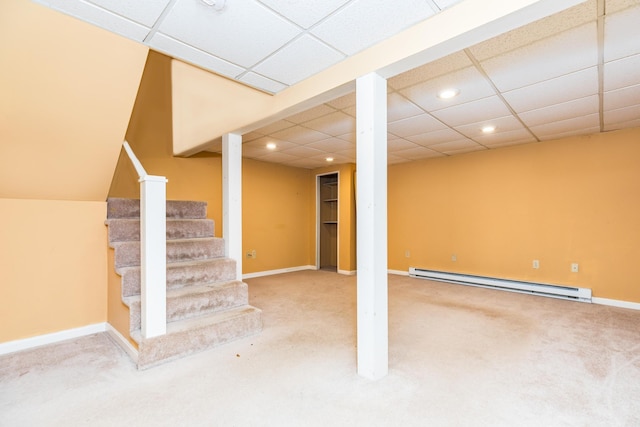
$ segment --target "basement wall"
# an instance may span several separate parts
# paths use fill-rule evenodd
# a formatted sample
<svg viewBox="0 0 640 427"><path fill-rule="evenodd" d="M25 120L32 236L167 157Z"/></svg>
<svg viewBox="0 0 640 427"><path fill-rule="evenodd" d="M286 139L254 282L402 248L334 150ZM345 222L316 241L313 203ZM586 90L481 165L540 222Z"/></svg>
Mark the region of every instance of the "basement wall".
<svg viewBox="0 0 640 427"><path fill-rule="evenodd" d="M632 129L517 146L389 166L389 269L406 271L410 266L438 270L592 288L594 297L640 302L640 288L637 277L637 261L640 257L640 135L640 128ZM570 272L570 263L579 263L579 273ZM532 269L532 260L540 260L540 269Z"/></svg>

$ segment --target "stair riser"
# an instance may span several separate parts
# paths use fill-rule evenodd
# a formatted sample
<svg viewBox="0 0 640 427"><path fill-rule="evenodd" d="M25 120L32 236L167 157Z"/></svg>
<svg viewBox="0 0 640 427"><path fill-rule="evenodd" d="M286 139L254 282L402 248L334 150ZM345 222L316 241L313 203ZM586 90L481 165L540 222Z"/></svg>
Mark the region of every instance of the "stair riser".
<svg viewBox="0 0 640 427"><path fill-rule="evenodd" d="M219 238L213 238L209 239L201 239L190 241L167 241L166 250L168 263L193 260L201 260L222 257L224 256L224 240ZM122 242L114 244L115 252L115 264L116 268L140 265L140 242L136 241L132 242Z"/></svg>
<svg viewBox="0 0 640 427"><path fill-rule="evenodd" d="M209 262L191 265L167 265L167 289L176 289L191 285L236 280L235 261L224 257L223 259L214 259ZM123 297L131 296L140 294L140 267L128 267L121 270Z"/></svg>
<svg viewBox="0 0 640 427"><path fill-rule="evenodd" d="M168 200L166 206L166 218L206 218L207 203L194 201L180 201ZM130 199L110 198L108 201L108 207L107 218L140 218L140 201L136 199Z"/></svg>
<svg viewBox="0 0 640 427"><path fill-rule="evenodd" d="M166 227L166 236L168 240L213 237L214 235L214 221L207 219L199 219L197 220L167 220ZM129 219L113 219L108 221L108 237L110 243L129 241L140 241L140 224L139 220Z"/></svg>
<svg viewBox="0 0 640 427"><path fill-rule="evenodd" d="M247 309L241 315L212 324L205 324L201 327L139 341L139 348L138 369L142 370L164 362L208 349L232 341L259 333L262 329L261 311L256 309Z"/></svg>
<svg viewBox="0 0 640 427"><path fill-rule="evenodd" d="M196 295L183 295L175 297L167 296L167 322L171 322L195 317L210 313L226 310L248 304L248 288L246 284L238 281L234 285L221 287L212 285L210 291L199 293ZM130 326L132 331L141 329L141 304L138 299L130 304Z"/></svg>

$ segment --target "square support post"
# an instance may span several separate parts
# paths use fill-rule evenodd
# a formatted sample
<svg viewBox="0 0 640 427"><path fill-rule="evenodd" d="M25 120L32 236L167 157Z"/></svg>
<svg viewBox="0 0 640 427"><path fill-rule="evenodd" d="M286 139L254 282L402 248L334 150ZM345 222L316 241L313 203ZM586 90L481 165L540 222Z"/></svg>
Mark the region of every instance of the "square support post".
<svg viewBox="0 0 640 427"><path fill-rule="evenodd" d="M140 213L141 270L141 333L144 338L149 338L166 334L166 184L167 180L165 177L145 175L139 179L141 188Z"/></svg>
<svg viewBox="0 0 640 427"><path fill-rule="evenodd" d="M386 376L388 372L388 299L387 254L387 87L385 79L373 72L356 80L357 119L357 245L357 352L358 374L366 378L374 380Z"/></svg>
<svg viewBox="0 0 640 427"><path fill-rule="evenodd" d="M225 246L225 256L234 259L236 263L236 280L242 280L242 164L242 135L229 133L222 136L222 152L223 192L223 235Z"/></svg>

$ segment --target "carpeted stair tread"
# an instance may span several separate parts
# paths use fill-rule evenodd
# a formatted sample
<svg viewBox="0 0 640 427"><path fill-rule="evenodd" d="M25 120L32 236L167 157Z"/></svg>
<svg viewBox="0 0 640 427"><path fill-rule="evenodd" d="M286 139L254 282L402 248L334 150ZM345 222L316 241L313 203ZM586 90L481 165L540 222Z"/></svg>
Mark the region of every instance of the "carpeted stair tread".
<svg viewBox="0 0 640 427"><path fill-rule="evenodd" d="M248 304L248 287L246 283L236 280L231 281L187 287L167 291L167 309L166 314L168 323L198 316L205 314L227 310ZM130 324L131 330L140 329L141 301L141 296L133 296L122 299L130 308L131 319Z"/></svg>
<svg viewBox="0 0 640 427"><path fill-rule="evenodd" d="M187 286L236 280L235 261L229 258L214 258L212 259L193 261L184 261L167 264L167 289L175 289ZM139 266L133 266L120 268L116 270L122 277L122 285L123 297L131 296L140 294L141 274Z"/></svg>
<svg viewBox="0 0 640 427"><path fill-rule="evenodd" d="M166 246L167 264L190 260L203 260L224 257L224 241L222 238L210 237L205 238L177 239L167 241ZM140 265L140 254L141 246L140 241L115 242L111 245L115 250L115 265L116 269L124 267Z"/></svg>
<svg viewBox="0 0 640 427"><path fill-rule="evenodd" d="M214 237L214 221L210 219L168 219L166 222L166 235L168 240L194 238ZM133 218L117 218L115 219L109 219L105 222L108 227L108 239L111 244L124 241L140 241L140 220Z"/></svg>
<svg viewBox="0 0 640 427"><path fill-rule="evenodd" d="M207 203L199 201L187 201L167 200L166 205L166 218L191 218L193 219L206 218ZM107 218L140 218L140 199L113 198L109 198L108 203Z"/></svg>
<svg viewBox="0 0 640 427"><path fill-rule="evenodd" d="M138 369L144 369L181 357L208 349L238 339L259 333L262 329L261 310L251 306L247 305L234 309L170 323L167 326L167 334L160 336L146 339L142 339L140 330L132 331L131 336L138 344Z"/></svg>

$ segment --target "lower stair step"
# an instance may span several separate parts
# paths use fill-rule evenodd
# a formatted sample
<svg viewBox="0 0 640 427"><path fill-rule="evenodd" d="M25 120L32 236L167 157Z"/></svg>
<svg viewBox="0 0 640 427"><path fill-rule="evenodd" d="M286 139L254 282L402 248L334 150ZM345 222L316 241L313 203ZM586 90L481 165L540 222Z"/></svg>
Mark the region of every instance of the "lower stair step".
<svg viewBox="0 0 640 427"><path fill-rule="evenodd" d="M144 369L191 354L205 350L238 339L259 333L262 329L261 310L251 306L247 305L234 309L170 323L167 326L167 331L166 335L146 339L142 339L140 330L133 331L131 336L138 344L138 369Z"/></svg>
<svg viewBox="0 0 640 427"><path fill-rule="evenodd" d="M167 291L167 303L166 314L168 323L203 315L214 312L227 310L248 304L248 287L246 283L239 281L228 281L230 282L215 283L197 286L193 286ZM123 299L130 308L130 326L132 331L141 329L141 302L140 295Z"/></svg>

